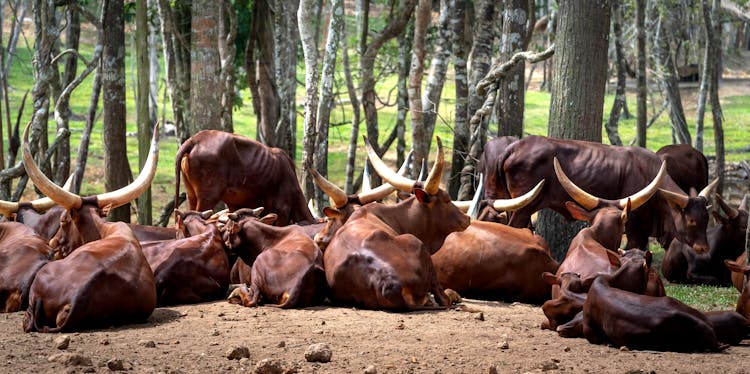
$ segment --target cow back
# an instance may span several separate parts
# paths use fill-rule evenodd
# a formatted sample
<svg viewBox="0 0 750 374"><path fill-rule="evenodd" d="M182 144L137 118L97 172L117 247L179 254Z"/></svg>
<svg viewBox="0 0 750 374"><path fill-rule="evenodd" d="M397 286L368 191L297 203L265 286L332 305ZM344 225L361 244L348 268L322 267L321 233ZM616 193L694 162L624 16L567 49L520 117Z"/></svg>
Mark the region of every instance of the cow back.
<svg viewBox="0 0 750 374"><path fill-rule="evenodd" d="M38 235L30 228L19 223L11 222L0 222L0 312L15 312L25 309L28 305L28 295L31 284L38 270L47 262L51 251L45 240Z"/></svg>

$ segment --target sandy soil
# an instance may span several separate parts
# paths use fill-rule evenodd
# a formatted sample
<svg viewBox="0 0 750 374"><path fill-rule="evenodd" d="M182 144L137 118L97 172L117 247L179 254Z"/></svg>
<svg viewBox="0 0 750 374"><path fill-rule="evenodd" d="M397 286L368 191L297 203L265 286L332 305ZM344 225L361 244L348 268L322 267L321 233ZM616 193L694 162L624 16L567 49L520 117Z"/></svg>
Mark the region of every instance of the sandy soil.
<svg viewBox="0 0 750 374"><path fill-rule="evenodd" d="M625 348L591 345L584 339L565 339L550 331L538 328L543 316L540 307L526 304L465 300L463 304L474 311L445 310L429 312L393 313L336 307L320 307L297 310L281 310L268 307L246 308L220 301L205 304L158 308L145 324L70 334L23 333L21 327L23 313L4 315L0 324L0 373L38 372L107 372L120 365L128 371L140 373L190 373L253 372L260 361L267 360L280 364L286 372L319 372L436 373L579 372L602 373L671 372L744 373L750 354L750 345L732 347L721 353L684 354L630 351ZM313 343L326 343L333 353L329 363L312 363L305 360L305 350ZM227 359L227 352L241 345L249 349L249 358L239 360ZM57 349L56 340L71 338L66 350ZM76 354L91 364L85 365L71 363Z"/></svg>

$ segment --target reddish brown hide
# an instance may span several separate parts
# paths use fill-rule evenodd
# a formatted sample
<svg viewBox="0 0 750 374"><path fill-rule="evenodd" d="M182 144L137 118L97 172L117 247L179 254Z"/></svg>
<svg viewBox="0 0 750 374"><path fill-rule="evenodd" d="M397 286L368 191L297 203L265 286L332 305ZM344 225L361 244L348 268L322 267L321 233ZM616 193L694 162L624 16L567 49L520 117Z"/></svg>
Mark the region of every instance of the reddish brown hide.
<svg viewBox="0 0 750 374"><path fill-rule="evenodd" d="M229 263L221 233L214 223L206 223L206 216L199 212L189 211L179 213L178 220L187 228L187 232L194 235L185 238L146 242L141 243L144 254L154 274L158 306L168 305L196 303L219 299L225 296L229 282Z"/></svg>
<svg viewBox="0 0 750 374"><path fill-rule="evenodd" d="M431 256L440 284L445 288L451 289L466 297L494 300L517 301L539 304L550 298L550 286L542 279L541 274L545 272L555 272L558 266L557 262L552 259L545 241L527 229L521 229L491 222L472 221L466 230L449 234L439 251Z"/></svg>
<svg viewBox="0 0 750 374"><path fill-rule="evenodd" d="M553 158L557 156L574 182L593 195L606 199L615 199L632 194L641 189L657 174L661 161L657 154L640 147L616 147L593 142L555 139L537 136L529 136L510 144L498 159L499 173L496 195L503 198L516 197L526 192L542 179L548 179L540 198L512 214L509 225L516 227L527 227L532 213L545 208L550 208L567 217L571 218L564 204L568 199L567 194L554 177ZM707 249L705 233L708 217L706 208L708 191L704 189L699 196L689 197L670 177L665 177L660 186L667 193L660 193L647 203L627 224L628 248L646 248L648 236L657 237L665 249L674 237L693 246L699 253Z"/></svg>
<svg viewBox="0 0 750 374"><path fill-rule="evenodd" d="M728 269L733 272L732 276L734 282L735 278L739 278L740 287L737 288L742 292L737 302L736 311L750 320L750 283L750 276L750 265L745 264L744 253L737 261L727 260L724 261ZM748 277L748 283L745 283L743 277Z"/></svg>
<svg viewBox="0 0 750 374"><path fill-rule="evenodd" d="M261 218L246 217L239 221L228 223L225 227L225 239L229 245L245 263L253 264L251 274L249 288L244 284L233 292L229 301L249 307L257 306L263 300L276 307L289 308L310 306L322 301L325 295L325 278L323 268L322 254L311 238L298 226L293 225L282 227L271 226L276 217L274 213Z"/></svg>
<svg viewBox="0 0 750 374"><path fill-rule="evenodd" d="M123 223L108 223L98 217L99 206L86 203L75 215L97 218L80 220L91 226L91 230L80 230L99 237L80 247L65 259L48 263L39 270L31 288L29 304L24 320L24 331L29 332L33 331L48 332L69 331L143 321L152 313L156 305L154 276L141 250L139 243L128 226Z"/></svg>
<svg viewBox="0 0 750 374"><path fill-rule="evenodd" d="M675 183L684 191L688 192L692 189L699 191L705 188L708 184L708 163L706 157L698 150L688 144L671 144L663 147L655 152L662 160L667 161L667 172Z"/></svg>
<svg viewBox="0 0 750 374"><path fill-rule="evenodd" d="M712 285L728 285L733 281L734 275L724 265L724 259L735 259L744 253L745 240L748 218L748 212L743 208L744 200L738 208L734 208L725 203L717 193L714 198L727 216L713 210L717 225L707 230L709 251L702 254L696 254L685 244L677 240L673 241L663 260L661 268L665 278L674 283L707 284ZM741 291L742 276L739 275L735 286ZM743 256L741 261L745 261Z"/></svg>
<svg viewBox="0 0 750 374"><path fill-rule="evenodd" d="M455 231L462 231L468 227L470 219L453 205L447 193L439 189L443 166L443 149L438 139L438 156L432 170L423 184L398 175L387 167L367 143L368 155L375 170L389 183L403 192L414 192L413 196L395 205L371 204L363 206L352 214L348 221L338 230L325 251L324 258L327 282L331 290L331 300L337 303L355 305L371 309L410 310L433 307L429 299L430 291L442 307L447 307L450 303L438 281L430 256L441 247L447 235Z"/></svg>
<svg viewBox="0 0 750 374"><path fill-rule="evenodd" d="M242 136L214 130L203 130L194 135L182 144L176 155L175 168L175 204L179 193L181 173L184 181L190 210L201 211L214 208L219 201L223 201L231 211L240 208L265 207L266 211L275 213L279 216L277 224L283 226L291 223L314 222L297 180L294 164L288 155L281 149L268 147L256 141Z"/></svg>
<svg viewBox="0 0 750 374"><path fill-rule="evenodd" d="M545 273L541 276L548 284L559 287L557 297L546 301L542 306L542 310L547 318L541 325L542 329L557 330L558 326L565 324L572 320L582 310L588 288L584 286L579 275L575 273L566 272L559 275L555 275L551 273Z"/></svg>
<svg viewBox="0 0 750 374"><path fill-rule="evenodd" d="M12 222L0 222L0 312L6 313L20 311L28 307L29 289L38 270L49 261L51 250L46 240L35 233L33 229L20 223Z"/></svg>
<svg viewBox="0 0 750 374"><path fill-rule="evenodd" d="M15 214L15 221L21 223L30 227L39 235L49 241L58 232L60 225L60 218L65 209L62 207L57 205L43 212L37 211L31 204L19 203L19 209Z"/></svg>
<svg viewBox="0 0 750 374"><path fill-rule="evenodd" d="M650 255L641 261L629 261L623 264L617 272L609 275L600 275L593 282L589 290L583 309L583 333L588 341L595 344L612 344L616 346L626 346L632 349L685 352L700 351L716 351L725 348L718 340L711 324L704 314L670 297L655 297L637 294L628 290L627 284L633 284L636 279L644 288L648 277L647 270L650 264Z"/></svg>

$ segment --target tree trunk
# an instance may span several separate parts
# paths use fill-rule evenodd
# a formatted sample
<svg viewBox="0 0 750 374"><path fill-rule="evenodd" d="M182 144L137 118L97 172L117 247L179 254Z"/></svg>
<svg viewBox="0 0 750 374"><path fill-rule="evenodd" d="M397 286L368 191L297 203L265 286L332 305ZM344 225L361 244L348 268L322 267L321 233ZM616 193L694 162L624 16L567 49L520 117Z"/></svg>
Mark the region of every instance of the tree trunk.
<svg viewBox="0 0 750 374"><path fill-rule="evenodd" d="M299 31L296 14L299 7L299 0L275 1L274 24L274 48L277 64L275 68L276 80L278 88L277 96L280 100L278 116L278 122L276 136L278 147L287 151L292 159L296 159L296 149L297 145L296 136L296 123L297 117L296 94L297 81L296 76L297 60L297 53L299 42Z"/></svg>
<svg viewBox="0 0 750 374"><path fill-rule="evenodd" d="M471 50L469 76L469 114L473 115L481 108L484 102L484 97L477 95L476 88L477 84L489 71L491 63L491 55L494 44L494 35L493 30L497 15L495 2L487 0L474 1L475 12L474 23L473 42ZM461 185L457 198L461 200L469 200L474 193L474 189L478 159L482 152L485 142L489 118L487 116L477 123L471 123L469 131L471 138L469 144L469 155L461 172Z"/></svg>
<svg viewBox="0 0 750 374"><path fill-rule="evenodd" d="M610 8L607 0L573 0L559 3L558 31L553 70L552 91L548 132L550 137L601 142L604 97L607 75L607 60ZM547 240L553 257L560 260L564 257L572 238L583 226L579 222L570 224L555 212L545 210L540 213L537 226L539 234Z"/></svg>
<svg viewBox="0 0 750 374"><path fill-rule="evenodd" d="M612 145L622 146L623 144L618 132L618 124L621 113L625 107L626 103L626 84L627 74L625 66L626 64L622 41L622 21L623 17L621 0L612 0L612 18L617 75L617 83L614 103L610 112L609 118L605 126L608 138Z"/></svg>
<svg viewBox="0 0 750 374"><path fill-rule="evenodd" d="M425 53L425 43L427 28L429 26L431 15L431 0L420 0L415 11L414 36L411 60L411 67L408 80L409 108L411 120L412 140L414 152L414 165L421 165L423 161L428 158L429 140L424 120L424 109L422 105L421 93L422 79L424 71ZM415 178L419 172L416 168L411 168L411 177Z"/></svg>
<svg viewBox="0 0 750 374"><path fill-rule="evenodd" d="M451 21L453 61L455 80L455 93L456 99L455 108L454 141L451 170L449 181L449 193L452 198L456 200L461 183L460 174L464 166L469 149L469 126L468 121L469 117L468 106L469 85L467 73L467 61L468 49L466 44L465 25L465 14L466 0L451 0L454 11Z"/></svg>
<svg viewBox="0 0 750 374"><path fill-rule="evenodd" d="M436 124L437 117L448 66L451 55L452 34L451 25L452 15L455 11L451 0L440 0L440 13L437 28L437 37L435 50L434 54L430 60L430 67L424 94L422 98L422 107L424 111L423 119L425 132L425 137L427 154L429 154L430 147Z"/></svg>
<svg viewBox="0 0 750 374"><path fill-rule="evenodd" d="M276 138L276 126L280 112L280 102L278 90L275 80L276 74L274 48L275 50L271 8L268 0L261 0L253 2L253 11L251 31L245 53L245 63L248 74L248 83L251 89L253 105L257 118L257 136L264 143L273 147L279 146L281 140Z"/></svg>
<svg viewBox="0 0 750 374"><path fill-rule="evenodd" d="M345 191L348 195L353 193L353 181L356 158L356 153L359 135L360 115L361 115L359 102L354 84L349 61L347 40L346 33L346 23L342 27L341 44L342 62L349 99L351 103L353 115L347 155L347 163L345 173Z"/></svg>
<svg viewBox="0 0 750 374"><path fill-rule="evenodd" d="M150 73L148 46L149 29L146 0L138 0L136 3L136 30L135 37L137 64L137 95L136 116L138 132L138 140L139 170L141 170L146 162L148 155L153 131L149 113ZM151 188L149 187L137 200L138 213L137 218L139 224L146 225L151 225L152 221L152 203Z"/></svg>
<svg viewBox="0 0 750 374"><path fill-rule="evenodd" d="M305 92L304 115L304 131L303 150L302 155L303 159L302 164L306 167L314 165L315 142L317 141L317 110L319 97L318 92L319 75L318 66L318 56L314 36L315 30L314 26L315 4L315 0L302 0L298 12L298 21L300 38L304 55L305 69ZM306 199L310 199L314 197L315 191L315 186L307 172L303 169L302 176L303 189Z"/></svg>
<svg viewBox="0 0 750 374"><path fill-rule="evenodd" d="M219 9L219 35L218 46L220 57L220 65L221 67L219 80L222 88L221 95L221 127L223 131L229 132L233 132L233 111L235 95L235 72L234 65L236 53L235 41L237 33L237 17L230 0L222 0Z"/></svg>
<svg viewBox="0 0 750 374"><path fill-rule="evenodd" d="M105 178L105 191L112 191L127 185L132 177L127 159L126 138L125 65L124 0L110 0L107 5L103 26L104 36L104 45L102 61L103 103L103 131ZM114 221L130 222L130 203L110 211L109 220Z"/></svg>
<svg viewBox="0 0 750 374"><path fill-rule="evenodd" d="M636 70L637 80L637 122L636 133L637 145L641 147L646 147L647 143L647 105L647 99L646 70L646 37L645 22L646 0L636 0L636 29L637 39L636 44L637 66Z"/></svg>
<svg viewBox="0 0 750 374"><path fill-rule="evenodd" d="M721 75L721 60L722 56L721 39L721 28L719 11L721 7L721 0L713 0L712 4L710 17L706 19L707 35L707 48L711 48L712 52L710 59L712 60L710 64L711 68L709 72L710 77L709 84L709 94L711 103L714 133L714 140L716 156L716 173L715 177L719 179L719 183L716 189L717 194L722 194L724 183L725 159L723 124L723 116L718 92L719 88L719 79Z"/></svg>
<svg viewBox="0 0 750 374"><path fill-rule="evenodd" d="M190 6L183 0L175 1L173 6L169 0L158 0L158 8L160 17L165 66L167 78L167 87L170 93L173 117L180 141L184 142L190 136L187 126L187 118L190 112L190 49Z"/></svg>
<svg viewBox="0 0 750 374"><path fill-rule="evenodd" d="M158 34L161 21L155 17L153 25L149 27L148 44L149 74L150 79L149 86L149 119L150 123L154 124L158 121L159 106L158 108L159 85L161 78L161 69L158 52L159 52L158 43L160 42ZM157 0L147 0L147 9L155 9ZM162 126L166 125L162 122Z"/></svg>
<svg viewBox="0 0 750 374"><path fill-rule="evenodd" d="M525 66L525 62L517 65L507 72L506 78L500 84L499 99L496 106L496 113L498 124L498 136L510 136L523 137L523 127ZM534 23L533 9L528 0L505 0L504 4L502 34L500 46L500 60L508 61L515 53L527 50L528 42Z"/></svg>
<svg viewBox="0 0 750 374"><path fill-rule="evenodd" d="M375 33L370 43L364 42L363 52L360 58L360 83L362 88L361 101L365 115L367 136L374 149L378 152L380 151L377 111L375 105L376 99L374 71L376 58L380 49L386 42L402 33L406 27L418 0L405 0L404 5L391 14L394 16L389 20L384 28L379 32ZM374 187L379 186L381 178L374 172L371 176L371 185ZM363 28L363 34L370 32L367 28Z"/></svg>
<svg viewBox="0 0 750 374"><path fill-rule="evenodd" d="M221 105L222 85L220 81L221 63L219 55L218 41L219 8L213 0L192 0L191 45L191 64L190 99L191 116L188 122L188 127L190 134L194 134L203 129L222 129L221 122Z"/></svg>
<svg viewBox="0 0 750 374"><path fill-rule="evenodd" d="M657 36L654 50L661 72L660 77L666 93L666 97L669 102L670 106L669 116L675 138L678 143L683 144L691 144L690 134L688 129L682 104L674 58L672 54L669 40L670 36L670 30L674 28L666 23L675 16L671 9L662 9L658 21Z"/></svg>
<svg viewBox="0 0 750 374"><path fill-rule="evenodd" d="M405 160L406 146L405 138L406 128L406 117L409 111L409 96L407 82L410 74L412 49L414 34L414 22L409 22L405 31L398 38L399 49L398 56L397 100L397 114L395 127L397 144L396 149L397 156L396 165L402 165Z"/></svg>

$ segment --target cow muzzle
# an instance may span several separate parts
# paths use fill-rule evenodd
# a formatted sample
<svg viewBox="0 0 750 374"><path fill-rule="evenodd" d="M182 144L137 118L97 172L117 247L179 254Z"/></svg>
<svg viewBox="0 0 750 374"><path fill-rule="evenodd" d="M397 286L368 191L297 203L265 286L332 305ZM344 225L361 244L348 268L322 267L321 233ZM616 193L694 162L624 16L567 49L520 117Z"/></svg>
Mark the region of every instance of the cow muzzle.
<svg viewBox="0 0 750 374"><path fill-rule="evenodd" d="M708 252L708 249L709 251L708 245L695 243L692 247L694 251L698 254L702 254Z"/></svg>

